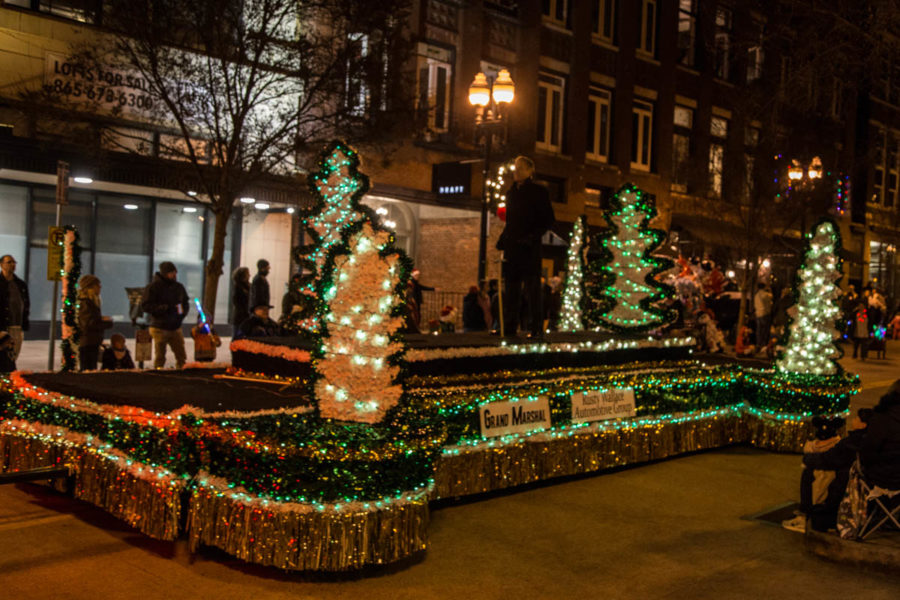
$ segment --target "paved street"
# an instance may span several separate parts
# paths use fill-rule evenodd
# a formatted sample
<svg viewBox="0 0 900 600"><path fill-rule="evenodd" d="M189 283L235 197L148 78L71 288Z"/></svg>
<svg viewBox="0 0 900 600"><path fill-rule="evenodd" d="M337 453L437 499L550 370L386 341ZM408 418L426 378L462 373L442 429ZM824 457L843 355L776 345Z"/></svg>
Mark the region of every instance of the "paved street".
<svg viewBox="0 0 900 600"><path fill-rule="evenodd" d="M98 509L32 485L0 487L0 586L3 598L26 600L44 598L386 598L549 598L561 596L623 598L837 598L896 599L900 590L900 575L860 572L851 567L826 562L805 552L802 536L746 517L796 499L800 458L744 448L729 448L462 503L438 505L432 514L430 549L422 559L363 578L306 576L246 565L212 549L191 558L183 545L160 543L139 535ZM860 370L864 389L853 405L872 405L900 370L896 356L886 361L844 361L848 368Z"/></svg>

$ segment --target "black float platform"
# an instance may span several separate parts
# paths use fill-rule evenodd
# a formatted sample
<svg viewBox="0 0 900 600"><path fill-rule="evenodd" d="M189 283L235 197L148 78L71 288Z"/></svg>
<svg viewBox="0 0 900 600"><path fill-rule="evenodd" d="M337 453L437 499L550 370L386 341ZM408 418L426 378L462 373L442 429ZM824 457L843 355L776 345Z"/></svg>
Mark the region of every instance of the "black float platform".
<svg viewBox="0 0 900 600"><path fill-rule="evenodd" d="M25 379L34 385L45 389L102 404L135 406L152 412L167 413L187 405L199 408L207 412L221 412L225 411L246 412L269 410L308 405L306 398L295 389L282 390L280 386L264 383L231 379L218 379L214 376L224 374L224 370L210 369L186 369L179 371L123 371L84 373L37 373L26 375Z"/></svg>
<svg viewBox="0 0 900 600"><path fill-rule="evenodd" d="M407 334L405 340L409 348L407 374L420 376L488 373L509 370L528 370L552 368L623 364L638 361L684 360L691 357L691 346L671 346L615 349L611 350L597 347L608 342L643 342L648 339L647 335L630 337L608 333L587 332L571 333L556 332L547 334L538 340L521 337L502 337L484 332L471 333ZM232 365L249 373L261 373L285 377L304 378L309 375L309 365L259 353L248 352L232 348ZM279 346L294 349L313 350L310 341L297 337L250 338L254 342L270 346ZM472 355L441 355L440 350L473 349ZM423 360L412 359L416 351L436 351ZM484 349L509 347L506 353L485 354ZM534 346L541 344L547 348L544 353ZM566 344L576 344L578 348L566 348Z"/></svg>

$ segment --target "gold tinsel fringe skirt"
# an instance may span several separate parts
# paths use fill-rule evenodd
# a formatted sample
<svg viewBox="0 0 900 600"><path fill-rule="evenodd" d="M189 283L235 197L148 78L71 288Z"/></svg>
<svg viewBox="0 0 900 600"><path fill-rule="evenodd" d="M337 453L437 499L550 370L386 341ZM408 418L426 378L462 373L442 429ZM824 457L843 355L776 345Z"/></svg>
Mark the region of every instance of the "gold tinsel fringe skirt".
<svg viewBox="0 0 900 600"><path fill-rule="evenodd" d="M226 483L200 479L189 488L187 482L165 471L131 462L95 447L5 424L0 430L0 471L16 471L51 465L68 465L74 481L74 496L95 504L153 538L172 540L186 533L193 551L204 545L215 547L248 562L291 570L339 571L395 562L427 548L428 499L455 497L498 490L556 477L581 474L744 442L775 451L799 452L808 433L806 420L781 420L732 408L666 421L641 420L614 429L596 425L561 433L546 432L505 443L483 443L445 448L437 462L432 490L412 492L377 506L356 503L342 506L271 502L229 490ZM179 526L182 510L187 509L187 523Z"/></svg>

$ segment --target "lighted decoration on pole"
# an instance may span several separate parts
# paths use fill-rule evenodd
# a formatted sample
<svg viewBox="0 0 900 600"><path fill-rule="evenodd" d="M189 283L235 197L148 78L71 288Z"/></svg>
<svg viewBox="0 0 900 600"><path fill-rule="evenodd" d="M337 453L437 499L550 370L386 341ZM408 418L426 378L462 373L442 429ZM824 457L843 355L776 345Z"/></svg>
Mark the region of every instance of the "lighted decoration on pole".
<svg viewBox="0 0 900 600"><path fill-rule="evenodd" d="M562 305L560 315L559 330L566 332L584 331L583 316L584 287L583 274L585 265L584 260L585 216L581 216L575 220L567 254L567 264L566 281L562 299Z"/></svg>
<svg viewBox="0 0 900 600"><path fill-rule="evenodd" d="M80 235L74 226L68 225L63 228L64 232L63 251L61 258L62 284L61 361L61 370L66 372L77 370L78 366L78 346L81 335L81 331L78 321L78 282L81 275L81 256Z"/></svg>
<svg viewBox="0 0 900 600"><path fill-rule="evenodd" d="M649 221L657 215L656 208L640 189L628 183L612 197L610 209L603 214L609 226L600 236L601 256L589 266L595 276L588 293L596 300L589 320L603 328L622 333L636 333L658 328L674 319L672 311L659 307L660 301L672 296L673 291L671 287L656 280L656 275L672 267L672 261L651 254L665 238L665 232L649 227Z"/></svg>
<svg viewBox="0 0 900 600"><path fill-rule="evenodd" d="M817 224L807 236L803 265L798 274L794 289L797 313L789 326L788 341L785 350L776 363L777 370L782 372L812 375L834 375L843 371L837 361L842 354L835 342L840 336L837 326L840 310L838 303L841 291L836 282L841 278L841 262L838 256L841 246L840 232L834 222L825 218Z"/></svg>
<svg viewBox="0 0 900 600"><path fill-rule="evenodd" d="M302 266L303 274L299 281L291 283L306 301L300 311L286 317L285 325L294 330L315 333L318 327L316 316L319 300L316 294L316 287L329 252L336 244L340 243L343 229L349 225L373 218L369 209L359 203L369 186L368 178L358 171L359 157L355 150L336 140L324 150L318 161L318 169L310 178L310 187L314 200L311 207L301 215L301 223L311 243L294 248L294 259Z"/></svg>

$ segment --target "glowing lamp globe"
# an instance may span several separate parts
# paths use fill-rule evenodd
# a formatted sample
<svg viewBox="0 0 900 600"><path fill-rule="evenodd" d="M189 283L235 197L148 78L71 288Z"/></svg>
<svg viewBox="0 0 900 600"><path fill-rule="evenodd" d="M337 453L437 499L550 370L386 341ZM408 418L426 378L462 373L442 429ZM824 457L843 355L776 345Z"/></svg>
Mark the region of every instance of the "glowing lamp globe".
<svg viewBox="0 0 900 600"><path fill-rule="evenodd" d="M485 74L482 72L478 72L469 88L469 102L474 106L486 106L490 101L490 89Z"/></svg>
<svg viewBox="0 0 900 600"><path fill-rule="evenodd" d="M507 69L502 69L499 73L496 80L493 85L492 94L494 101L499 104L504 103L510 103L514 98L514 83Z"/></svg>

